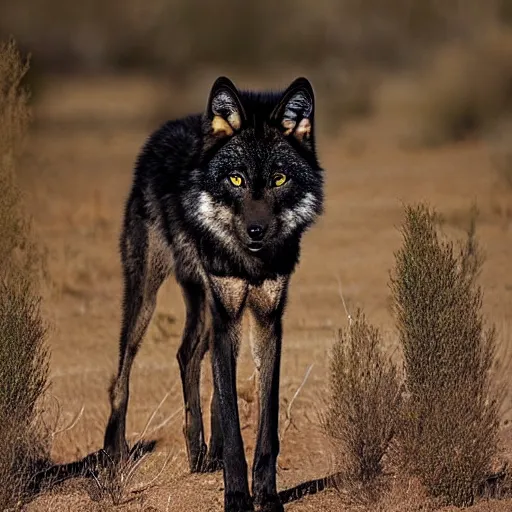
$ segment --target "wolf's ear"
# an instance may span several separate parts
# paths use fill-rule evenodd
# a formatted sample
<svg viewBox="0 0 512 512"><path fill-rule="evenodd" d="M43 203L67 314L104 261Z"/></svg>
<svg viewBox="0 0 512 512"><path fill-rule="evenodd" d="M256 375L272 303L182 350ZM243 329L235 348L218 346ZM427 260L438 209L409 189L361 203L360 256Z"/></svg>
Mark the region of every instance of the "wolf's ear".
<svg viewBox="0 0 512 512"><path fill-rule="evenodd" d="M285 90L279 103L272 112L271 119L277 123L285 136L292 136L309 149L312 149L313 143L314 111L314 92L311 84L305 77L300 77L293 81L291 85Z"/></svg>
<svg viewBox="0 0 512 512"><path fill-rule="evenodd" d="M236 132L240 130L245 120L245 113L239 95L238 91L234 84L226 77L219 77L214 83L210 92L206 112L206 119L208 126L210 136L217 139L231 136Z"/></svg>

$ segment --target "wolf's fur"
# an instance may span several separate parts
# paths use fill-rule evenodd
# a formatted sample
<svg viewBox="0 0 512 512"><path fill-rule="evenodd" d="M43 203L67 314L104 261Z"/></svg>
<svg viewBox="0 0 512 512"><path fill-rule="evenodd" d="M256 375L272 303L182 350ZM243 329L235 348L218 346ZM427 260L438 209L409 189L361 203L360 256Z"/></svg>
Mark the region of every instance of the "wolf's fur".
<svg viewBox="0 0 512 512"><path fill-rule="evenodd" d="M205 113L168 122L150 136L137 160L133 184L126 206L120 246L124 273L124 298L118 373L110 389L111 413L105 435L104 448L115 461L126 458L128 453L125 432L131 366L154 310L158 290L164 280L173 272L183 291L187 314L182 342L177 355L181 373L185 407L185 435L191 472L224 469L226 511L253 510L253 502L249 493L246 462L240 429L236 395L236 364L243 311L250 310L254 361L259 374L260 417L253 469L253 499L262 510L283 510L276 491L276 461L279 449L278 431L279 376L282 329L281 319L285 306L289 279L298 261L301 236L323 210L323 173L316 156L314 134L314 97L312 87L306 79L298 78L282 93L240 92L227 78L221 77L213 84ZM204 438L199 389L201 360L210 349L214 383L211 418L211 437L208 451Z"/></svg>

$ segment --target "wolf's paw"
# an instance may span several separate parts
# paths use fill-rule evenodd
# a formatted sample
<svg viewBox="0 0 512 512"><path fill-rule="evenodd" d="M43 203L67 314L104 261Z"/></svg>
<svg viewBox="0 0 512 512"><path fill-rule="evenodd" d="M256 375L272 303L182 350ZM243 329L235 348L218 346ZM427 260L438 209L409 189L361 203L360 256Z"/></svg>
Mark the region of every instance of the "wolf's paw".
<svg viewBox="0 0 512 512"><path fill-rule="evenodd" d="M190 473L198 473L203 472L202 468L203 468L205 462L207 450L206 444L202 443L198 449L192 451L189 461L190 465Z"/></svg>
<svg viewBox="0 0 512 512"><path fill-rule="evenodd" d="M223 469L223 463L222 459L214 457L211 457L209 454L204 461L201 470L201 472L206 473L210 473L218 471Z"/></svg>
<svg viewBox="0 0 512 512"><path fill-rule="evenodd" d="M259 500L256 500L256 504L255 509L258 512L284 512L284 508L278 496L279 495L266 495Z"/></svg>
<svg viewBox="0 0 512 512"><path fill-rule="evenodd" d="M120 464L120 463L128 460L130 454L130 450L127 443L124 439L122 440L115 440L115 442L105 443L105 444L101 453L100 461L102 466L107 467L114 465Z"/></svg>
<svg viewBox="0 0 512 512"><path fill-rule="evenodd" d="M254 508L251 497L247 494L238 492L234 493L226 493L225 498L225 512L253 512Z"/></svg>

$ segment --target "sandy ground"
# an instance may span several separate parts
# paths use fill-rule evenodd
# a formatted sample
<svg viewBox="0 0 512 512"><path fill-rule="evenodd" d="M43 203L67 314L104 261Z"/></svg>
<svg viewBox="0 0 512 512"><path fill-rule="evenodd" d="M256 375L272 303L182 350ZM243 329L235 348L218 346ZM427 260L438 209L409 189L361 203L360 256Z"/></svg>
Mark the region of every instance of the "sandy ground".
<svg viewBox="0 0 512 512"><path fill-rule="evenodd" d="M512 191L501 185L491 164L492 147L478 140L436 149L411 150L401 146L395 119L378 116L346 125L338 135L319 133L319 154L327 172L325 217L305 236L301 264L292 281L289 306L285 318L281 392L283 412L311 364L312 372L292 408L294 424L284 435L279 462L278 485L280 490L328 473L332 466L329 447L317 424L325 388L329 353L336 330L348 322L339 297L340 285L350 312L362 305L371 321L381 327L390 345L394 342L387 281L398 244L403 202L426 200L445 216L447 233L462 237L472 200L480 205L479 236L488 258L480 280L485 292L485 312L498 327L503 344L510 343L512 292ZM60 411L57 429L67 424L84 407L84 411L74 429L55 435L53 455L57 461L69 461L100 448L108 411L107 388L117 363L121 286L117 246L123 203L129 188L134 159L143 141L157 121L192 106L196 110L202 108L209 83L185 95L163 93L165 87L142 78L104 79L50 82L38 103L33 141L23 169L22 183L37 231L48 247L50 283L44 305L53 326L51 333L51 409ZM188 475L182 428L182 399L176 355L185 313L178 287L171 279L161 290L155 316L133 369L128 424L130 439L135 441L162 399L168 396L153 419L149 431L171 416L167 424L150 435L160 440L157 449L127 487L128 503L119 507L137 510L222 511L222 474ZM74 482L32 502L27 510L106 510L109 499L99 500L94 485ZM247 455L251 458L254 441L254 406L250 394L252 367L248 343L244 343L239 364L239 386L246 390L240 404ZM288 511L344 510L334 492L327 492L286 506ZM169 454L173 457L152 488L136 495L128 492L157 475ZM512 510L512 502L479 504L478 510ZM211 387L211 374L206 363L203 377L206 413ZM512 450L512 436L504 424L505 449ZM413 510L406 503L395 510Z"/></svg>

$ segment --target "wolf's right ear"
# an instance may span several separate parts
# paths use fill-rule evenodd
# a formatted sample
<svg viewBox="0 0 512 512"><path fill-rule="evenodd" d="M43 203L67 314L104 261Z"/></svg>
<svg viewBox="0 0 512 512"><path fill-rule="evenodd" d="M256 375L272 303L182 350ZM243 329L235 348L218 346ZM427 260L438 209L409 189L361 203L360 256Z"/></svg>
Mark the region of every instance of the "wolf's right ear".
<svg viewBox="0 0 512 512"><path fill-rule="evenodd" d="M311 83L305 77L300 77L293 81L290 85L284 92L278 104L275 108L271 115L271 119L276 122L285 136L289 137L293 137L302 145L309 149L313 149L314 115L315 105L314 92Z"/></svg>
<svg viewBox="0 0 512 512"><path fill-rule="evenodd" d="M240 130L245 120L245 113L239 95L238 91L234 84L226 77L218 77L212 87L207 104L206 115L207 128L209 132L208 136L218 139L232 136L236 132Z"/></svg>

